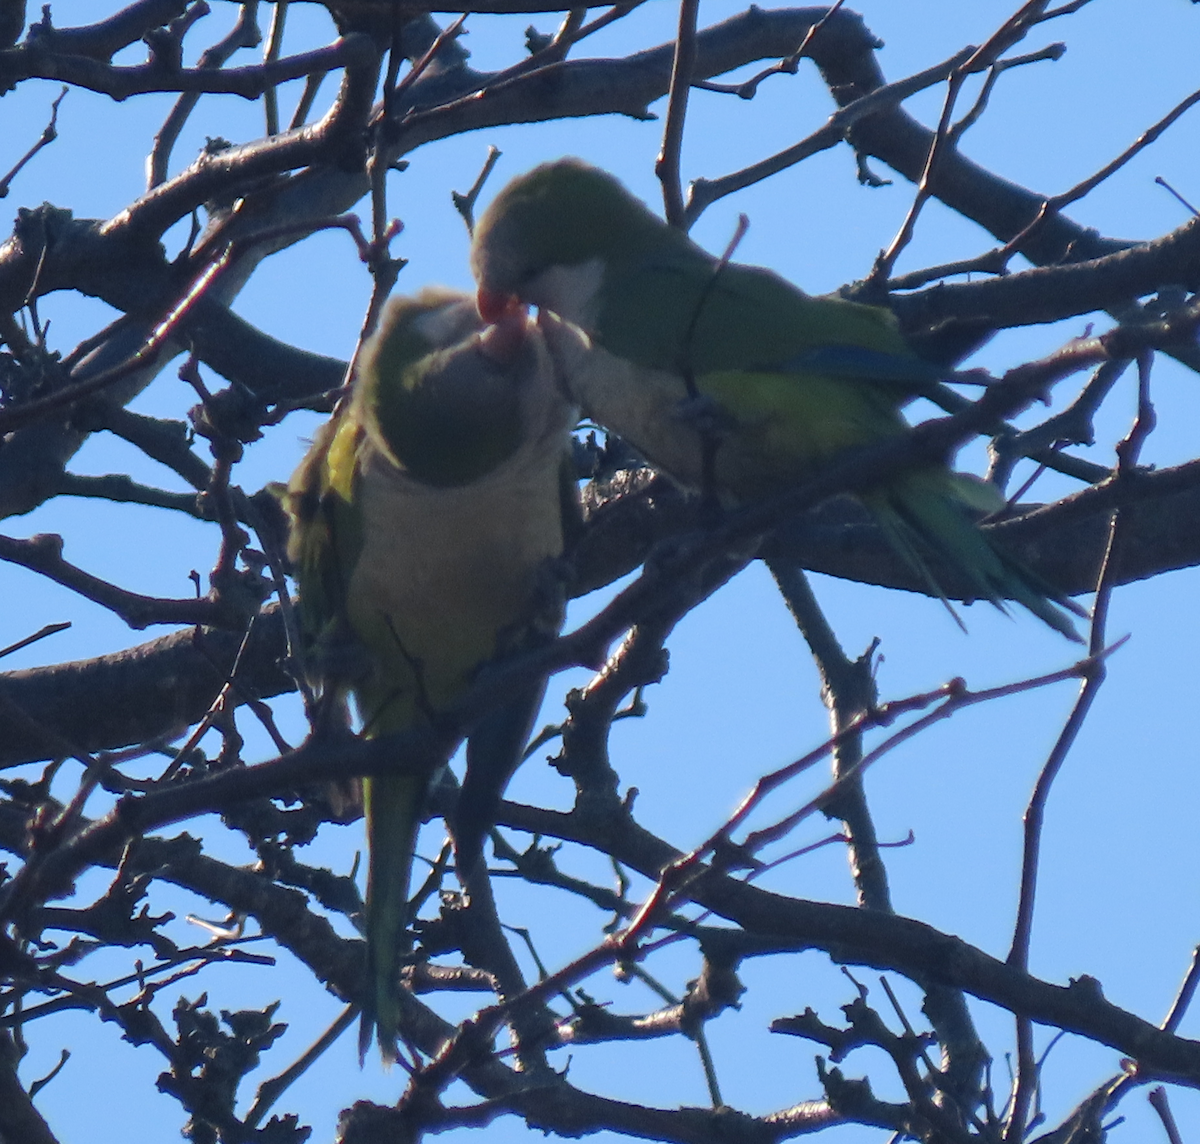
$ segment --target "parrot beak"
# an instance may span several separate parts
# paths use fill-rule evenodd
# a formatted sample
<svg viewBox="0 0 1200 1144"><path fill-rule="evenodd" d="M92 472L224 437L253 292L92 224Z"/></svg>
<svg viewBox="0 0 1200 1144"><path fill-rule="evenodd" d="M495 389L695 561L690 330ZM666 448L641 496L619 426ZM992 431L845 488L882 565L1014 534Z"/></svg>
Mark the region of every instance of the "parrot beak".
<svg viewBox="0 0 1200 1144"><path fill-rule="evenodd" d="M519 312L524 314L526 308L515 295L506 295L489 290L485 287L480 287L477 293L477 309L483 321L489 325L499 322L507 315Z"/></svg>
<svg viewBox="0 0 1200 1144"><path fill-rule="evenodd" d="M512 365L523 350L529 326L527 308L514 297L501 298L503 305L496 317L492 318L488 327L480 336L480 350L487 359L504 367Z"/></svg>
<svg viewBox="0 0 1200 1144"><path fill-rule="evenodd" d="M507 366L515 361L524 344L528 325L528 308L517 296L498 293L482 287L478 290L476 302L481 319L489 326L481 335L481 348L485 357L499 364Z"/></svg>

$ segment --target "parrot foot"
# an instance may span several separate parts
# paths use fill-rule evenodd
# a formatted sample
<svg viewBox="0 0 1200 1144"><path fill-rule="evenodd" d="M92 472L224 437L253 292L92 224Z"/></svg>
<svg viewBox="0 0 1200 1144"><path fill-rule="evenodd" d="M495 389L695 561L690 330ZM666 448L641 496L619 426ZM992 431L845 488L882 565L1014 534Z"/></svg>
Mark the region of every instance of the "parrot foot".
<svg viewBox="0 0 1200 1144"><path fill-rule="evenodd" d="M715 523L722 515L716 475L716 457L721 444L739 429L737 419L718 401L706 394L695 394L678 403L672 412L672 417L694 429L700 437L700 489L702 501L702 517L710 523Z"/></svg>
<svg viewBox="0 0 1200 1144"><path fill-rule="evenodd" d="M340 625L331 625L314 640L307 650L307 671L326 693L341 692L367 678L372 671L372 661L369 652L359 639L347 631Z"/></svg>
<svg viewBox="0 0 1200 1144"><path fill-rule="evenodd" d="M687 424L704 437L716 441L720 441L734 434L739 428L737 420L720 402L705 393L681 400L673 409L672 416L675 420Z"/></svg>
<svg viewBox="0 0 1200 1144"><path fill-rule="evenodd" d="M555 638L563 626L570 585L575 577L575 567L569 559L562 557L546 557L537 565L527 607L520 617L497 633L495 661L542 646Z"/></svg>

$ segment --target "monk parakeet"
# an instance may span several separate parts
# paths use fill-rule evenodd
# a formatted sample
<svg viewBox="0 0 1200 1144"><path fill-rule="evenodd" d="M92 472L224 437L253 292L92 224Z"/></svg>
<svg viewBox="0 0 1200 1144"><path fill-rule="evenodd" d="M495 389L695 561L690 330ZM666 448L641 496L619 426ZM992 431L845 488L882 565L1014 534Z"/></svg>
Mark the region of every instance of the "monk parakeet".
<svg viewBox="0 0 1200 1144"><path fill-rule="evenodd" d="M367 736L382 736L434 719L469 688L482 664L553 635L561 622L562 596L546 573L563 551L564 522L575 488L564 466L577 413L540 331L522 307L513 307L485 332L471 297L438 289L391 301L363 351L353 390L319 434L290 482L285 500L291 526L289 554L298 576L301 615L313 672L328 694L352 692ZM366 931L370 981L360 1034L360 1054L365 1052L374 1026L385 1059L396 1058L400 957L408 950L407 900L414 842L434 775L398 769L363 780L369 849ZM498 797L520 757L545 684L474 728L468 745L467 772L454 830L460 871L477 858Z"/></svg>
<svg viewBox="0 0 1200 1144"><path fill-rule="evenodd" d="M890 311L831 297L811 297L769 270L718 260L655 215L612 176L572 157L541 166L511 181L493 200L476 226L471 256L483 317L502 314L513 296L553 312L565 322L546 325L548 336L567 335L571 323L590 336L592 348L571 371L571 387L587 416L625 439L676 480L694 488L709 483L727 504L763 497L807 478L842 450L877 442L906 431L899 408L942 376L908 348ZM921 555L930 549L963 571L975 595L998 605L1014 599L1059 631L1078 638L1062 608L1077 610L990 543L971 517L1003 506L997 489L939 467L906 473L859 495L889 539L936 595L944 597Z"/></svg>

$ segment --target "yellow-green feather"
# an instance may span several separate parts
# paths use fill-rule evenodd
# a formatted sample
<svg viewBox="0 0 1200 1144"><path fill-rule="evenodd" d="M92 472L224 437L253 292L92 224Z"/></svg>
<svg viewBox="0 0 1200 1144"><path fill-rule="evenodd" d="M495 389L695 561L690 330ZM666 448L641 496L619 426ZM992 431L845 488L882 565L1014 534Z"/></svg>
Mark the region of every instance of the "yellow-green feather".
<svg viewBox="0 0 1200 1144"><path fill-rule="evenodd" d="M559 469L575 410L560 392L545 350L525 325L517 358L498 362L482 353L474 304L464 295L430 291L391 303L364 354L353 392L322 430L293 478L285 501L292 527L289 549L300 584L300 610L318 683L330 691L353 694L365 735L378 737L410 729L450 707L471 684L479 667L504 649L511 631L530 619L539 568L562 549ZM363 780L369 859L365 926L368 968L359 1053L375 1033L385 1059L395 1059L399 1017L399 972L410 947L408 900L414 846L433 775L400 762L395 770ZM501 786L512 764L501 760L498 780Z"/></svg>
<svg viewBox="0 0 1200 1144"><path fill-rule="evenodd" d="M716 424L715 483L724 500L736 502L768 495L810 476L839 452L889 439L907 431L899 408L938 381L939 372L909 350L890 311L829 297L812 297L767 269L720 262L657 218L610 175L568 158L521 175L499 193L476 227L471 263L485 292L517 295L582 326L593 339L594 351L575 362L570 381L586 413L685 485L700 486L706 453L704 435ZM942 595L922 553L931 549L958 568L981 599L1017 601L1059 630L1077 639L1063 608L1074 608L993 546L971 518L977 502L957 476L942 468L898 477L860 497L903 557ZM710 408L688 411L688 399L699 395Z"/></svg>

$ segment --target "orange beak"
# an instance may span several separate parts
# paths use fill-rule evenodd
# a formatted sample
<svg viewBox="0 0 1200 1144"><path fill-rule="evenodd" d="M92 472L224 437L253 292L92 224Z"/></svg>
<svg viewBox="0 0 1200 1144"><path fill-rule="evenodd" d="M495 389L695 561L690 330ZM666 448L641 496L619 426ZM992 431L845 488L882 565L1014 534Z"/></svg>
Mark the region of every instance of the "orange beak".
<svg viewBox="0 0 1200 1144"><path fill-rule="evenodd" d="M514 295L508 295L497 293L482 287L477 291L477 309L483 321L491 326L500 321L507 315L525 312L525 305Z"/></svg>
<svg viewBox="0 0 1200 1144"><path fill-rule="evenodd" d="M485 357L504 366L511 365L522 351L528 331L529 322L527 308L516 296L495 294L481 290L477 299L477 306L483 319L488 325L481 335L480 346Z"/></svg>

